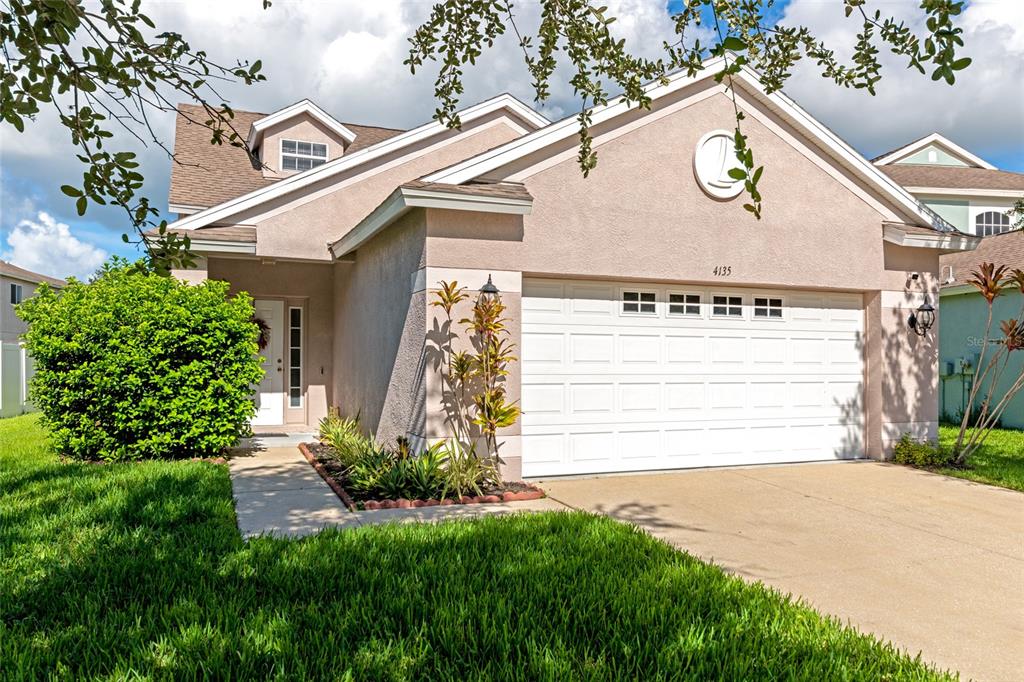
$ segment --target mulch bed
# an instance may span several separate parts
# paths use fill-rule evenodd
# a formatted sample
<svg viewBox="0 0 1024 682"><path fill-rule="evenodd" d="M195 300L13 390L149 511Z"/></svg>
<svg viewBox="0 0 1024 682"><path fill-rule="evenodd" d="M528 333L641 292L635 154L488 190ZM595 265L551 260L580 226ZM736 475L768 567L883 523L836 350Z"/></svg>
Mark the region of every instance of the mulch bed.
<svg viewBox="0 0 1024 682"><path fill-rule="evenodd" d="M464 496L459 499L430 500L414 499L371 499L347 490L344 468L330 456L328 447L318 443L300 443L299 449L314 468L348 508L352 511L400 508L413 508L462 504L480 504L535 500L545 497L545 493L538 487L519 481L504 482L503 487L484 490L484 494L477 496Z"/></svg>

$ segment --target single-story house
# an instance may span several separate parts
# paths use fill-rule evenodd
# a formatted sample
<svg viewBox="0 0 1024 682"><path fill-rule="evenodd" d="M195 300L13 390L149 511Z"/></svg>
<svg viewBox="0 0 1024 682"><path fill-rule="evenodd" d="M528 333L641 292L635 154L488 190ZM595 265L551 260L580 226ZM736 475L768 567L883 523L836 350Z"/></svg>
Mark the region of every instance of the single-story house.
<svg viewBox="0 0 1024 682"><path fill-rule="evenodd" d="M984 238L976 250L941 256L940 327L940 414L950 419L958 419L966 409L969 394L978 369L988 315L988 304L977 289L968 283L981 264L986 262L1024 268L1024 231L1016 230ZM993 339L1000 339L999 321L1020 318L1024 305L1024 294L1014 287L1006 291L993 302ZM997 400L1005 395L1010 386L1024 374L1024 351L1013 351L992 396ZM1024 428L1024 390L1011 400L1002 418L1003 427ZM987 357L992 358L992 350L988 350ZM980 399L987 394L983 390Z"/></svg>
<svg viewBox="0 0 1024 682"><path fill-rule="evenodd" d="M27 354L21 337L28 327L16 314L15 306L31 297L42 282L59 289L66 285L63 280L36 273L0 259L0 294L3 298L0 304L0 417L14 416L30 411L32 407L28 399L28 384L33 373L32 357Z"/></svg>
<svg viewBox="0 0 1024 682"><path fill-rule="evenodd" d="M307 99L269 115L236 111L235 122L258 158L228 146L211 146L199 110L180 106L170 197L174 231L188 234L201 259L196 268L175 274L194 281L214 277L252 295L271 332L255 425L270 429L311 427L335 404L383 440L405 435L419 442L448 437L436 351L444 317L431 303L441 281L455 280L475 291L491 278L508 306L509 332L520 356L506 384L524 415L500 435L507 476L537 476L885 456L901 434L937 435L939 374L936 329L919 336L907 324L912 311L938 302L940 255L975 248L979 238L958 233L878 168L782 93L766 93L750 70L735 77L735 95L751 147L765 170L759 186L765 202L761 221L744 209L743 185L730 178L733 102L712 76L719 63L694 77L680 73L647 87L651 109L639 110L618 99L591 111L598 166L585 178L578 168L576 117L553 122L506 93L461 110L458 130L432 122L404 131L342 123Z"/></svg>

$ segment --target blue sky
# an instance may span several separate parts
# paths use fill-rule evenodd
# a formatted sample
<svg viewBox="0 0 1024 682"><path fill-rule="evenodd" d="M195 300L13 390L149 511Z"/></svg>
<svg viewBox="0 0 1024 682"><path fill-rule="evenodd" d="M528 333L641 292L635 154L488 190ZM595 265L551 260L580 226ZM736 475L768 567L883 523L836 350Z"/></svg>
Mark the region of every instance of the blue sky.
<svg viewBox="0 0 1024 682"><path fill-rule="evenodd" d="M161 28L178 31L222 62L261 58L269 82L249 88L229 85L223 92L237 109L269 112L307 96L344 121L410 128L431 118L434 107L431 73L412 76L402 64L408 37L429 10L429 3L397 0L314 3L278 0L265 12L254 12L252 0L224 0L212 5L202 0L152 3L143 0L143 7ZM786 86L787 93L869 158L937 130L1000 167L1024 173L1024 3L1019 0L975 0L960 19L972 65L951 88L909 71L887 57L877 97L839 89L820 78L811 64L801 65ZM60 184L80 182L81 172L66 134L48 110L22 136L0 123L0 257L56 276L89 274L97 261L113 253L133 257L139 254L120 240L127 227L123 214L108 208L91 208L83 219L75 214L72 201L59 192ZM534 98L514 41L507 40L466 74L465 102L477 101L506 90L529 102ZM677 0L667 6L644 0L608 0L609 11L620 19L613 25L632 50L649 57L659 56L661 37L671 36L670 14ZM841 54L852 45L858 22L845 19L839 1L784 0L768 10L767 20L808 26ZM124 134L117 142L138 152L147 181L145 191L156 207L165 207L171 162L160 150L132 145ZM564 79L559 79L542 111L554 119L574 112L577 102ZM870 6L920 24L916 0L868 0ZM169 142L173 137L173 113L156 120L158 133ZM536 5L521 3L519 13L523 26L535 19ZM302 35L301 41L276 39L282 35Z"/></svg>

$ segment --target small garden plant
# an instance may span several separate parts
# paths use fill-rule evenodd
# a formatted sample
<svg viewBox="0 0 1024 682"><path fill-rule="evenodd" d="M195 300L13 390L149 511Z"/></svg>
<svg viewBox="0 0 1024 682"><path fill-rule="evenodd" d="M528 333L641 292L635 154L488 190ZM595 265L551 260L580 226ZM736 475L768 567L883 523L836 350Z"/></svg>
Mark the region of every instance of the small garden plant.
<svg viewBox="0 0 1024 682"><path fill-rule="evenodd" d="M501 501L504 495L515 495L523 499L540 495L538 491L523 485L509 485L502 482L490 458L481 458L454 439L439 441L415 454L407 438L398 438L393 445L378 443L373 436L364 434L357 418L346 418L336 409L319 424L320 447L315 456L329 464L328 471L356 501L361 502L368 508L373 508L377 500L395 501L399 500L427 502L437 504L456 502Z"/></svg>
<svg viewBox="0 0 1024 682"><path fill-rule="evenodd" d="M481 441L496 472L501 464L497 431L515 424L520 415L520 407L508 399L505 385L511 363L517 361L507 328L506 307L498 293L481 293L473 302L471 317L460 319L469 339L460 347L455 347L460 338L455 331L454 314L459 304L470 298L465 287L460 287L456 281L448 282L442 281L431 305L442 309L446 318L444 327L446 339L438 348L440 360L446 418L453 431L452 437L474 455L477 442Z"/></svg>
<svg viewBox="0 0 1024 682"><path fill-rule="evenodd" d="M72 279L60 293L42 285L35 296L18 306L17 314L29 324L24 342L36 365L29 392L43 419L57 453L73 459L126 460L215 456L235 443L255 411L252 394L262 375L251 300L245 293L229 297L227 283L214 281L191 285L115 259L87 283Z"/></svg>

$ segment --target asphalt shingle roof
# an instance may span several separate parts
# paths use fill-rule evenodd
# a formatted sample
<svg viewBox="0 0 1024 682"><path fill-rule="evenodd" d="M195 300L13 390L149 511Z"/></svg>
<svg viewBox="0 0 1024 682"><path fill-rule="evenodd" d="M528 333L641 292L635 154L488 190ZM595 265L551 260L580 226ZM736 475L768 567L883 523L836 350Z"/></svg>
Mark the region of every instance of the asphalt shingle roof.
<svg viewBox="0 0 1024 682"><path fill-rule="evenodd" d="M201 124L209 119L206 111L199 105L179 104L176 123L174 154L168 203L207 208L267 186L278 180L264 177L258 164L250 158L244 149L225 144L217 145L211 144L211 132ZM346 150L346 154L371 146L403 132L402 130L343 123L357 135L355 139ZM246 139L253 123L268 115L264 113L234 110L233 126L242 139Z"/></svg>

